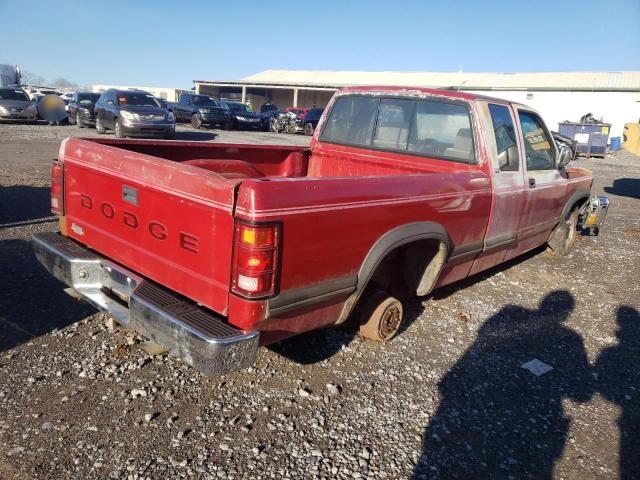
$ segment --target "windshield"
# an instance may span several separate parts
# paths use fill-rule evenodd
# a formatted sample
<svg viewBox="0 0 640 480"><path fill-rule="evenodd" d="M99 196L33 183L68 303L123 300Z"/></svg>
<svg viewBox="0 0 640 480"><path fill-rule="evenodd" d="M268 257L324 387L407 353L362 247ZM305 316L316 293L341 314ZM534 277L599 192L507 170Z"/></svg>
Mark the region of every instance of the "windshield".
<svg viewBox="0 0 640 480"><path fill-rule="evenodd" d="M7 100L12 100L29 101L29 98L25 92L21 90L5 89L0 89L0 99Z"/></svg>
<svg viewBox="0 0 640 480"><path fill-rule="evenodd" d="M148 106L159 107L159 104L153 95L139 92L133 93L126 92L128 93L118 93L117 97L118 101L118 105L123 106Z"/></svg>
<svg viewBox="0 0 640 480"><path fill-rule="evenodd" d="M100 94L94 93L80 93L82 94L78 94L78 102L83 103L96 103L100 96Z"/></svg>
<svg viewBox="0 0 640 480"><path fill-rule="evenodd" d="M228 105L231 111L244 113L251 112L251 110L247 105L239 103L229 103Z"/></svg>
<svg viewBox="0 0 640 480"><path fill-rule="evenodd" d="M195 105L203 105L216 106L218 105L215 99L211 97L205 96L194 96L192 99L192 103Z"/></svg>

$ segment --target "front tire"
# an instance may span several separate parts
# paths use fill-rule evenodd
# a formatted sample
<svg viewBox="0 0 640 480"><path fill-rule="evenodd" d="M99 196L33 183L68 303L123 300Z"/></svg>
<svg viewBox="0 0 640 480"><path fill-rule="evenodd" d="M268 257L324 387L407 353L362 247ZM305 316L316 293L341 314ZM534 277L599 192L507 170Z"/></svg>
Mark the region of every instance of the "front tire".
<svg viewBox="0 0 640 480"><path fill-rule="evenodd" d="M565 256L569 254L577 238L577 225L579 210L578 208L574 208L572 212L555 227L551 234L547 244L554 254L560 256Z"/></svg>
<svg viewBox="0 0 640 480"><path fill-rule="evenodd" d="M76 112L76 116L68 115L68 121L70 125L78 124L77 123L77 114Z"/></svg>
<svg viewBox="0 0 640 480"><path fill-rule="evenodd" d="M79 113L76 113L75 119L74 119L73 123L77 125L78 128L83 128L84 126L84 125L81 118ZM69 117L70 122L71 120L71 118L73 117Z"/></svg>
<svg viewBox="0 0 640 480"><path fill-rule="evenodd" d="M105 134L106 132L106 130L99 116L96 119L96 130L98 134Z"/></svg>
<svg viewBox="0 0 640 480"><path fill-rule="evenodd" d="M402 322L403 316L403 307L400 301L383 290L378 290L364 300L364 307L361 311L361 322L358 331L358 335L365 338L376 341L387 341L394 337L398 331Z"/></svg>
<svg viewBox="0 0 640 480"><path fill-rule="evenodd" d="M124 132L123 132L121 123L119 119L115 119L114 123L115 127L115 137L118 138L125 138Z"/></svg>
<svg viewBox="0 0 640 480"><path fill-rule="evenodd" d="M200 129L202 125L202 121L199 117L199 116L194 114L191 118L191 126L195 129Z"/></svg>

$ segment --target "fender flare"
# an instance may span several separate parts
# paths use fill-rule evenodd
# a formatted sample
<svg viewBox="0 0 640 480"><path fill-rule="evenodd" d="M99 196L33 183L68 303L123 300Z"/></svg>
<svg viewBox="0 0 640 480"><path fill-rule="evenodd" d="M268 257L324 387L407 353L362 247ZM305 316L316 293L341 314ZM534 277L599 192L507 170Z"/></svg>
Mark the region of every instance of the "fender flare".
<svg viewBox="0 0 640 480"><path fill-rule="evenodd" d="M451 251L451 242L448 234L441 224L429 221L408 224L397 227L387 232L376 241L367 254L358 272L356 289L346 301L336 324L344 322L352 311L354 306L366 287L377 268L385 257L394 250L404 245L421 240L437 240L445 246L444 258L441 265L445 264Z"/></svg>
<svg viewBox="0 0 640 480"><path fill-rule="evenodd" d="M562 219L566 218L572 209L573 206L581 201L589 198L591 194L590 190L585 189L581 189L574 192L569 198L566 203L564 207L561 215L558 221L562 221Z"/></svg>

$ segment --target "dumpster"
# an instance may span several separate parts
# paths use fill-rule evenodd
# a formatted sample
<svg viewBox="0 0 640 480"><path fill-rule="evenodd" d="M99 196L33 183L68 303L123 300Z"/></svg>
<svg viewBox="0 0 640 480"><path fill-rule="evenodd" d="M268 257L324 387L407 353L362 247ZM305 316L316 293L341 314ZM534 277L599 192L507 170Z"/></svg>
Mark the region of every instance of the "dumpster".
<svg viewBox="0 0 640 480"><path fill-rule="evenodd" d="M574 139L576 142L577 153L586 156L603 156L606 154L610 129L611 124L599 123L564 122L559 124L559 134Z"/></svg>

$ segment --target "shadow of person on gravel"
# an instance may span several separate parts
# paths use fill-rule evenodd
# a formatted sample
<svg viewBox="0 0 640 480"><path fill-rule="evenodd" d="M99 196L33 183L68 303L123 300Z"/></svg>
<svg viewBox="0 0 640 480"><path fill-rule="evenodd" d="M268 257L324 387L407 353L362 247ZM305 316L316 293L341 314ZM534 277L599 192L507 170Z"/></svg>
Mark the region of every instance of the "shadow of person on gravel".
<svg viewBox="0 0 640 480"><path fill-rule="evenodd" d="M638 367L638 361L640 357L640 314L635 308L624 306L617 310L617 320L619 327L617 335L619 341L618 345L607 348L599 355L595 368L598 375L598 390L607 400L620 406L622 410L621 416L618 421L620 432L620 446L619 459L621 480L640 479L640 371Z"/></svg>
<svg viewBox="0 0 640 480"><path fill-rule="evenodd" d="M636 199L640 199L640 179L636 178L620 178L614 180L612 187L604 187L604 191L610 194L620 196L624 196Z"/></svg>
<svg viewBox="0 0 640 480"><path fill-rule="evenodd" d="M32 251L31 242L18 239L0 241L0 307L0 352L10 349L53 330L65 327L96 312L88 305L72 298L63 291L64 285L49 274L36 259Z"/></svg>
<svg viewBox="0 0 640 480"><path fill-rule="evenodd" d="M480 328L475 342L439 382L441 403L426 430L423 440L423 454L413 472L413 479L440 479L529 478L552 479L555 461L562 455L570 423L563 411L562 400L566 398L581 402L587 402L593 394L593 378L590 371L582 338L577 333L562 324L574 308L574 299L567 290L550 292L543 300L536 311L509 304L491 318ZM522 367L533 359L539 368L547 365L553 368L545 373L538 369L535 374Z"/></svg>

